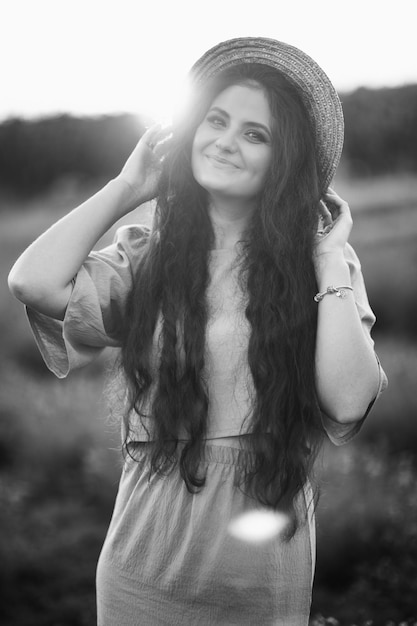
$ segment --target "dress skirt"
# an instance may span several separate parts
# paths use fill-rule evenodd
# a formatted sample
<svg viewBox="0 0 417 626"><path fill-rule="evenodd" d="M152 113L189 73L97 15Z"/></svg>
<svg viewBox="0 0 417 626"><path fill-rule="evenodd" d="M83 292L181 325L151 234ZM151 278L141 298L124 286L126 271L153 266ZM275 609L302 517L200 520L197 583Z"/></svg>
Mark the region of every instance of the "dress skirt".
<svg viewBox="0 0 417 626"><path fill-rule="evenodd" d="M302 522L291 540L283 533L263 541L252 542L237 537L230 531L230 524L244 513L262 508L255 500L244 494L238 485L248 451L217 445L206 445L205 452L206 485L195 495L189 493L177 469L163 477L154 475L149 481L147 444L141 444L139 455L126 461L112 519L97 567L97 606L99 626L207 626L222 625L303 626L308 624L311 596L314 551L313 520ZM300 496L300 512L306 511L306 494Z"/></svg>

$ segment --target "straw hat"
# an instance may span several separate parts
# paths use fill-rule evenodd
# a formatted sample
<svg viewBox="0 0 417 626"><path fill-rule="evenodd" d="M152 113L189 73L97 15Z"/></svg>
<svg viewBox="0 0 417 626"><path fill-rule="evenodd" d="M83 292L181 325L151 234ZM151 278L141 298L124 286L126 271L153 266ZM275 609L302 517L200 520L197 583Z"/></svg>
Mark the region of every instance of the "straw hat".
<svg viewBox="0 0 417 626"><path fill-rule="evenodd" d="M315 61L304 52L293 46L273 39L260 37L247 37L228 40L220 43L209 50L192 66L189 75L191 84L200 85L227 69L242 63L254 63L265 64L278 70L288 78L298 89L315 130L317 154L323 189L327 189L334 175L342 153L344 130L343 112L340 101L335 89L326 74Z"/></svg>

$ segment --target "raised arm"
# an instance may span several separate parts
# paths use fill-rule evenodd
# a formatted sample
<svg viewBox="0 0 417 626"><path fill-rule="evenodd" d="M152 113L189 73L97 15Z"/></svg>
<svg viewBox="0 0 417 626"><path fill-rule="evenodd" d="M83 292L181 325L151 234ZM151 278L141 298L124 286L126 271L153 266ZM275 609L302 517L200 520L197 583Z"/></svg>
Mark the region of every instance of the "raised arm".
<svg viewBox="0 0 417 626"><path fill-rule="evenodd" d="M31 308L57 319L63 319L72 288L72 280L97 241L116 221L141 204L155 197L160 173L160 161L166 147L168 131L154 125L144 134L119 175L97 193L52 226L29 246L18 259L9 273L9 288L16 297Z"/></svg>
<svg viewBox="0 0 417 626"><path fill-rule="evenodd" d="M324 295L318 302L318 320L316 350L316 382L319 401L322 409L329 417L342 423L353 422L361 418L378 391L379 375L378 366L373 347L365 332L355 303L354 292L347 288L342 297L332 293ZM324 209L324 234L318 235L314 258L319 293L325 293L328 287L351 287L350 271L345 256L344 251L352 226L352 219L348 205L330 188L325 199L336 207L338 213L335 220L331 219L330 213Z"/></svg>

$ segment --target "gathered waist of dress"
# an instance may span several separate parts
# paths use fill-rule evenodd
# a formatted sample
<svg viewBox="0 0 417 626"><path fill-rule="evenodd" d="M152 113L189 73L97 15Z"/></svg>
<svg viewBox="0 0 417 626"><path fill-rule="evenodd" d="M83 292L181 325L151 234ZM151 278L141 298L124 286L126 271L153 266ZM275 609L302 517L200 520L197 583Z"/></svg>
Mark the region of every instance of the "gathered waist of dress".
<svg viewBox="0 0 417 626"><path fill-rule="evenodd" d="M222 437L209 437L204 440L206 445L211 446L219 446L223 447L234 448L238 450L250 450L250 434L245 434L243 435L232 436ZM148 441L136 440L133 445L137 444L142 446L152 442ZM185 439L179 439L179 444L185 444L187 440Z"/></svg>
<svg viewBox="0 0 417 626"><path fill-rule="evenodd" d="M250 435L246 434L246 435L231 436L225 437L207 438L206 441L207 444L216 446L216 445L234 448L241 449L248 449L250 445Z"/></svg>

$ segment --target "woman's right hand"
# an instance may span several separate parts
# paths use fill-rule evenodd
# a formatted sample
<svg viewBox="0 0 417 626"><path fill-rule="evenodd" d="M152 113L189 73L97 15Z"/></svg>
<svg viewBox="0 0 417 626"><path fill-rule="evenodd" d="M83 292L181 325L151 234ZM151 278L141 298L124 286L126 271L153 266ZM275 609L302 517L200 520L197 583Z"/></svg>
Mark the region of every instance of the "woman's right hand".
<svg viewBox="0 0 417 626"><path fill-rule="evenodd" d="M172 138L172 132L171 127L163 127L159 124L155 124L148 129L144 133L131 154L117 178L128 185L132 194L131 202L132 208L152 199L157 195L158 184L162 167L162 163Z"/></svg>

